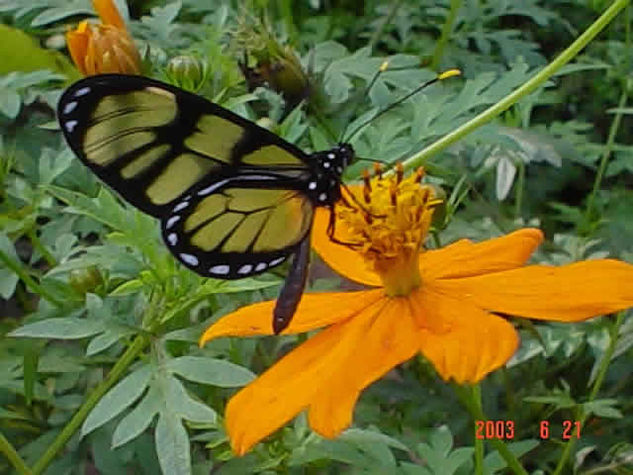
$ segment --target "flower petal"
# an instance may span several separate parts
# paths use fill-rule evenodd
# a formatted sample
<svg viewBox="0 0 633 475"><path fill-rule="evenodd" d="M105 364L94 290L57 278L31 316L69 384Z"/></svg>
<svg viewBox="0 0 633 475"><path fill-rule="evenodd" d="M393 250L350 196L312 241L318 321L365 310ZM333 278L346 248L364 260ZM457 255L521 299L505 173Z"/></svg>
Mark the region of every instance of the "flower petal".
<svg viewBox="0 0 633 475"><path fill-rule="evenodd" d="M610 259L602 259L579 262L559 267L540 265L461 279L434 281L432 286L440 292L456 296L466 296L473 303L488 310L532 318L567 322L583 320L595 316L622 310L633 306L633 266L624 262Z"/></svg>
<svg viewBox="0 0 633 475"><path fill-rule="evenodd" d="M299 304L292 320L282 334L291 334L304 332L329 325L349 318L384 297L382 289L364 291L332 293L316 293L304 294ZM223 317L209 327L202 335L199 342L201 346L213 339L224 336L242 336L265 335L273 334L272 323L273 311L276 301L266 301L243 307L232 313Z"/></svg>
<svg viewBox="0 0 633 475"><path fill-rule="evenodd" d="M233 449L237 454L242 455L259 441L276 430L308 406L314 400L315 394L327 386L331 374L342 367L352 353L362 346L362 335L367 323L367 318L352 318L329 327L292 351L254 381L240 391L229 401L226 411L226 425ZM384 301L374 302L374 307L384 307ZM363 315L374 315L375 310L367 310Z"/></svg>
<svg viewBox="0 0 633 475"><path fill-rule="evenodd" d="M419 339L405 298L386 299L384 308L374 306L355 318L357 320L364 320L361 340L358 346L339 367L335 368L333 374L319 389L309 410L309 420L311 428L324 437L333 438L350 425L355 404L362 390L400 363L409 359L419 351Z"/></svg>
<svg viewBox="0 0 633 475"><path fill-rule="evenodd" d="M102 22L102 23L115 26L120 29L124 30L126 29L125 24L116 6L112 0L93 0L93 7L97 12Z"/></svg>
<svg viewBox="0 0 633 475"><path fill-rule="evenodd" d="M426 251L420 255L420 266L423 280L458 278L512 269L523 265L542 241L544 236L538 228L524 228L501 237L495 238L479 243L473 243L467 240L461 240L440 249Z"/></svg>
<svg viewBox="0 0 633 475"><path fill-rule="evenodd" d="M427 290L419 292L426 305L421 310L424 314L424 318L431 321L442 320L450 324L441 333L425 327L419 330L420 350L427 359L431 361L442 378L446 380L452 379L459 383L475 383L481 380L490 372L505 364L516 350L519 342L517 333L511 324L502 318L488 313L468 303Z"/></svg>
<svg viewBox="0 0 633 475"><path fill-rule="evenodd" d="M68 31L65 36L69 52L74 63L83 75L86 75L86 70L84 62L84 59L87 53L89 40L91 35L90 27L87 21L82 21L79 25L76 30Z"/></svg>
<svg viewBox="0 0 633 475"><path fill-rule="evenodd" d="M327 233L328 224L330 217L330 210L320 207L316 209L315 214L312 235L312 246L322 259L335 271L341 275L353 281L372 286L382 286L381 280L378 275L368 269L365 262L359 253L343 245L332 242ZM353 240L350 236L343 221L337 219L335 231L336 238L344 242Z"/></svg>

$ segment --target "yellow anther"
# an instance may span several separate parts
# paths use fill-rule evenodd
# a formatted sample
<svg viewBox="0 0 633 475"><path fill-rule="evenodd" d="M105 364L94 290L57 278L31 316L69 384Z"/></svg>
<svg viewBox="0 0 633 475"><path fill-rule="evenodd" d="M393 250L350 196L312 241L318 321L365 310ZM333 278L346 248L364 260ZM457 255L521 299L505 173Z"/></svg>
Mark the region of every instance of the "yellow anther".
<svg viewBox="0 0 633 475"><path fill-rule="evenodd" d="M462 74L460 70L458 69L450 69L438 75L438 80L443 80L451 77L458 76Z"/></svg>
<svg viewBox="0 0 633 475"><path fill-rule="evenodd" d="M398 162L397 164L396 162L396 183L399 184L401 183L404 175L404 168L402 164L403 163Z"/></svg>
<svg viewBox="0 0 633 475"><path fill-rule="evenodd" d="M416 171L415 173L415 177L414 179L415 183L421 183L422 180L425 175L425 172L423 167L419 167Z"/></svg>
<svg viewBox="0 0 633 475"><path fill-rule="evenodd" d="M380 163L374 163L373 167L375 176L376 176L381 179L382 177L382 167Z"/></svg>

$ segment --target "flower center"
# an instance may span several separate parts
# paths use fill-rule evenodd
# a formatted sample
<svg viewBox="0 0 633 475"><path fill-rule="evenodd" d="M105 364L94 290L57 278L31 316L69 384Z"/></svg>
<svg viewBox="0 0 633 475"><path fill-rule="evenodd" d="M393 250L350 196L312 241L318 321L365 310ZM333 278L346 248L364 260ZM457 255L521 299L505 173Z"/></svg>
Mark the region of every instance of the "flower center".
<svg viewBox="0 0 633 475"><path fill-rule="evenodd" d="M441 201L436 198L435 189L430 185L421 183L424 173L420 167L415 174L405 178L402 165L398 164L394 176L384 177L379 166L375 166L375 175L372 179L368 171L363 174L364 187L352 191L353 199L345 198L338 202L335 208L336 218L344 223L353 242L349 245L362 255L369 267L381 277L387 294L391 296L407 295L420 284L418 257L430 226L433 210Z"/></svg>

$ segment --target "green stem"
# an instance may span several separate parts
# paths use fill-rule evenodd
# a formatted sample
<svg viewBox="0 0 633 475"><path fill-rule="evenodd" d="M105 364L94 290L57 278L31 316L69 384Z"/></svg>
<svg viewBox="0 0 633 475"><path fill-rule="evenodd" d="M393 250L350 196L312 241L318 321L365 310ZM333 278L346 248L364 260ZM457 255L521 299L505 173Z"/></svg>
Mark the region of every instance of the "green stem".
<svg viewBox="0 0 633 475"><path fill-rule="evenodd" d="M278 5L280 12L280 16L282 17L290 43L296 45L297 43L297 30L294 23L294 19L293 19L291 2L288 0L279 0Z"/></svg>
<svg viewBox="0 0 633 475"><path fill-rule="evenodd" d="M552 76L563 66L575 57L596 35L602 31L621 10L629 4L630 0L615 0L609 8L591 25L565 50L555 59L533 77L517 89L472 119L427 147L415 155L406 160L403 164L406 170L414 169L424 164L428 158L444 149L479 127L490 121L518 101L532 92Z"/></svg>
<svg viewBox="0 0 633 475"><path fill-rule="evenodd" d="M483 475L484 446L483 439L477 436L476 424L473 424L474 446L475 451L474 455L475 461L475 471L476 475ZM481 389L478 383L472 386L472 403L477 412L483 413L481 397Z"/></svg>
<svg viewBox="0 0 633 475"><path fill-rule="evenodd" d="M24 283L29 290L37 294L57 307L63 307L63 303L47 291L30 276L22 266L14 261L2 251L0 251L0 260L3 264L17 275Z"/></svg>
<svg viewBox="0 0 633 475"><path fill-rule="evenodd" d="M590 196L588 198L585 213L585 223L590 223L595 209L595 201L603 180L612 151L616 136L619 129L623 113L622 113L621 109L625 107L628 96L626 89L623 89L618 105L619 110L615 115L611 124L606 144L605 144L598 169Z"/></svg>
<svg viewBox="0 0 633 475"><path fill-rule="evenodd" d="M587 402L593 401L596 397L602 385L615 350L621 326L624 320L624 312L619 312L610 330L610 342L602 358L596 379L591 390ZM565 445L562 453L553 475L558 475L562 473L565 468L577 442L576 438L572 437ZM581 409L579 418L580 426L583 427L588 417L588 413Z"/></svg>
<svg viewBox="0 0 633 475"><path fill-rule="evenodd" d="M471 415L473 421L488 421L481 404L481 395L479 386L473 386L472 389L467 386L460 386L454 385L453 387ZM522 467L519 461L502 440L492 437L489 441L505 461L508 467L514 474L527 475L527 471ZM475 460L477 463L477 445L475 445Z"/></svg>
<svg viewBox="0 0 633 475"><path fill-rule="evenodd" d="M49 266L54 267L58 264L57 263L54 257L42 243L36 233L34 229L30 229L27 234L34 248L39 251L43 258L45 259Z"/></svg>
<svg viewBox="0 0 633 475"><path fill-rule="evenodd" d="M447 42L449 37L452 32L454 23L458 12L462 4L462 0L451 0L449 13L442 28L441 35L436 45L430 66L433 71L437 71Z"/></svg>
<svg viewBox="0 0 633 475"><path fill-rule="evenodd" d="M38 475L42 473L52 461L56 455L79 428L92 409L106 393L120 378L129 366L147 345L150 340L146 334L139 334L113 367L107 376L90 394L86 400L63 429L57 437L35 464L32 470L33 475Z"/></svg>
<svg viewBox="0 0 633 475"><path fill-rule="evenodd" d="M589 224L591 223L595 208L595 200L601 186L604 175L606 171L609 159L611 155L616 136L619 129L623 113L620 111L625 107L628 96L626 82L626 75L622 79L622 91L618 106L618 110L611 124L607 140L603 152L592 190L587 202L584 219L584 223ZM626 51L630 50L631 40L631 33L629 17L630 11L628 5L625 14L625 41ZM625 71L628 71L630 60L627 54Z"/></svg>
<svg viewBox="0 0 633 475"><path fill-rule="evenodd" d="M0 433L0 452L4 453L7 458L11 463L18 473L25 475L31 475L32 473L24 461L17 452L11 443L6 439L2 433Z"/></svg>

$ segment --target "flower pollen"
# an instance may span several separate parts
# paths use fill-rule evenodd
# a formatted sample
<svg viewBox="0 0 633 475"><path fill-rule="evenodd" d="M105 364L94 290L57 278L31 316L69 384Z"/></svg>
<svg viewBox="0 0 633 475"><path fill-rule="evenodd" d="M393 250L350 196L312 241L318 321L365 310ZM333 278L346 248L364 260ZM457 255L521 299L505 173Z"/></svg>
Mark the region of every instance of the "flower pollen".
<svg viewBox="0 0 633 475"><path fill-rule="evenodd" d="M421 183L424 173L423 169L418 169L415 174L405 178L403 166L397 163L394 176L384 177L380 165L375 164L373 179L367 171L363 172L362 198L355 196L354 202L364 204L352 206L348 203L338 204L335 208L336 218L345 224L349 231L352 242L350 246L360 254L371 270L379 275L383 282L387 295L394 296L408 295L411 291L419 286L421 281L418 260L419 255L430 226L434 207L442 201L435 197L434 187Z"/></svg>

